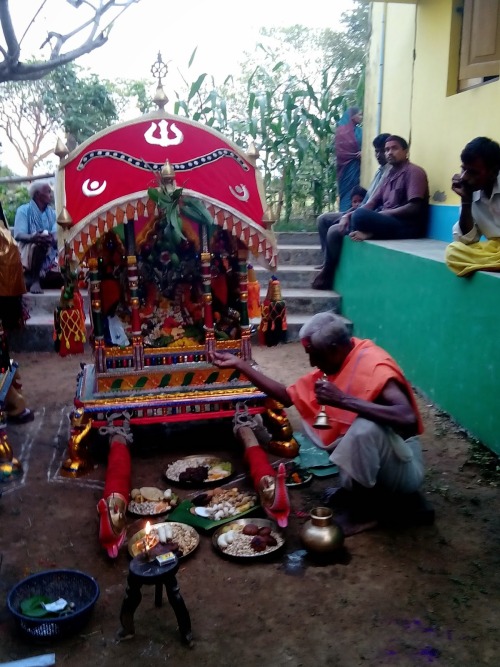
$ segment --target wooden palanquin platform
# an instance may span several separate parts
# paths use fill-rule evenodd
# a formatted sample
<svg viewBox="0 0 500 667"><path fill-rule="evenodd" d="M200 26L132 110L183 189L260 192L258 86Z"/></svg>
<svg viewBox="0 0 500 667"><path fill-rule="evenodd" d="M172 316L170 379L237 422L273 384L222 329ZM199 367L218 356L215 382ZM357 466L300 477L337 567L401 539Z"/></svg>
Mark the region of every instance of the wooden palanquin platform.
<svg viewBox="0 0 500 667"><path fill-rule="evenodd" d="M276 242L267 210L261 177L256 165L257 154L253 149L245 153L218 133L200 124L159 111L101 132L67 156L61 154L56 206L62 231L60 247L68 260L86 271L90 287L94 364L84 364L77 382L75 407L84 411L83 424L91 419L93 428L105 424L111 414L128 411L134 423L177 422L234 416L235 404L244 400L251 413L263 412L266 396L234 369L219 370L209 362L212 350L225 350L251 361L251 327L248 306L248 260L257 260L271 268L276 265ZM178 202L173 222L165 213L165 199Z"/></svg>

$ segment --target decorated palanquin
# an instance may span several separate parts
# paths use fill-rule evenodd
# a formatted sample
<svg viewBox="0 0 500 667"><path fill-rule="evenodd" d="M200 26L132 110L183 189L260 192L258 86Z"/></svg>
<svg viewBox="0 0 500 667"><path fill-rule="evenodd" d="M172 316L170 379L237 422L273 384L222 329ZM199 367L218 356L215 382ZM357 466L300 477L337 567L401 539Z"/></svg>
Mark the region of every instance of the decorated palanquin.
<svg viewBox="0 0 500 667"><path fill-rule="evenodd" d="M177 422L233 416L236 403L244 401L251 415L265 411L266 396L235 370L216 368L208 359L215 348L251 359L251 323L248 299L248 261L256 259L270 268L276 267L277 247L260 174L256 167L257 151L252 148L246 153L212 129L161 110L102 131L67 155L63 147L56 151L60 158L56 205L61 232L60 249L66 265L86 272L89 286L94 363L84 365L78 379L67 470L76 474L87 464L78 446L84 431L105 425L111 414L127 410L133 423Z"/></svg>

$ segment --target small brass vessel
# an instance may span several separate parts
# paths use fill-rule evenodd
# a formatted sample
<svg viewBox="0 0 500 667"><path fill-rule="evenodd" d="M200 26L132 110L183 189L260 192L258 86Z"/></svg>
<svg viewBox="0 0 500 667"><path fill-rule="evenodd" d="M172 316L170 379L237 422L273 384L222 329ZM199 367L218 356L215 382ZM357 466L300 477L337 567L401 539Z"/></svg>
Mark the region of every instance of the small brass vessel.
<svg viewBox="0 0 500 667"><path fill-rule="evenodd" d="M300 537L303 544L307 551L318 556L326 556L330 555L342 546L344 542L344 534L342 529L333 519L333 514L331 509L327 507L315 507L310 513L310 518L302 527L300 533Z"/></svg>

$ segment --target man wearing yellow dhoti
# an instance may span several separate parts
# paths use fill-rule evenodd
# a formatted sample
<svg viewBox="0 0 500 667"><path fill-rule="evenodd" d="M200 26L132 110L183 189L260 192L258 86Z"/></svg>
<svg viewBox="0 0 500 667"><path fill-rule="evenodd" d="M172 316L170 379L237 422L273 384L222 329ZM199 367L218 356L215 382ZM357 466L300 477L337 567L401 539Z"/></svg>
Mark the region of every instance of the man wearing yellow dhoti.
<svg viewBox="0 0 500 667"><path fill-rule="evenodd" d="M477 137L467 144L461 154L461 174L455 174L452 179L452 188L461 198L460 218L453 228L453 242L447 247L445 257L447 266L458 276L464 276L478 270L493 271L500 271L500 147L498 143L486 137Z"/></svg>

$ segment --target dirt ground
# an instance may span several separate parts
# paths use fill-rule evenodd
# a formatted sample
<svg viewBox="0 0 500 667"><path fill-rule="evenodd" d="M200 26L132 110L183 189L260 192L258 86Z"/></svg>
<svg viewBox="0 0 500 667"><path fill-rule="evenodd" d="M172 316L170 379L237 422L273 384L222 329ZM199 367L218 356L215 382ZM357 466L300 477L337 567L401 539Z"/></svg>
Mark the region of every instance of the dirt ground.
<svg viewBox="0 0 500 667"><path fill-rule="evenodd" d="M285 551L272 561L235 562L224 559L213 550L209 535L201 534L199 547L181 563L177 581L191 616L195 647L181 645L173 612L166 601L161 609L154 607L153 587L143 587L143 599L135 615L136 636L121 644L116 639L129 562L126 548L112 561L98 545L96 504L102 494L105 472L103 461L87 476L73 481L59 474L69 431L68 415L72 404L81 357L63 359L54 354L18 354L26 397L36 414L34 423L8 427L14 453L25 464L23 477L1 487L0 662L56 652L56 664L77 667L122 665L171 665L221 667L292 666L413 666L430 664L465 667L500 664L500 593L500 498L495 460L439 411L419 398L426 426L423 442L428 469L424 491L436 510L436 525L401 529L378 529L346 538L342 561L324 566L306 559L297 572L289 570L290 555L301 548L298 533L312 507L319 505L324 488L335 483L335 478L313 480L310 486L291 491L293 510L286 533ZM5 604L9 590L26 575L51 568L76 568L93 575L100 585L100 596L90 620L80 635L50 643L34 644L19 636ZM136 437L133 461L133 485L168 486L162 476L169 461L198 451L220 453L233 460L239 473L244 471L239 446L229 437L223 439L208 427L183 432L182 437L167 438L161 426ZM288 383L309 367L299 343L271 348L254 348L254 355L263 370ZM299 427L295 412L289 411L295 429Z"/></svg>

